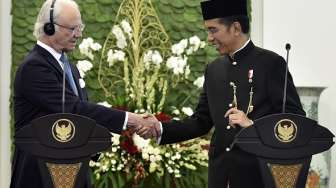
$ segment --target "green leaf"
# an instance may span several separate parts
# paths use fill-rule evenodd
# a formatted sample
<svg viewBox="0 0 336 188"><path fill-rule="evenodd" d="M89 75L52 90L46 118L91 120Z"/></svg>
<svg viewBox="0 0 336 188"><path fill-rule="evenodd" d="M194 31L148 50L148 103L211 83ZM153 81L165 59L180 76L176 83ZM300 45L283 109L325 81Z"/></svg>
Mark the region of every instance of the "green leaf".
<svg viewBox="0 0 336 188"><path fill-rule="evenodd" d="M103 5L110 5L111 4L111 0L99 0L97 1Z"/></svg>
<svg viewBox="0 0 336 188"><path fill-rule="evenodd" d="M97 85L97 80L95 79L85 79L85 82L93 89L100 89L100 85L98 83Z"/></svg>
<svg viewBox="0 0 336 188"><path fill-rule="evenodd" d="M196 11L192 9L189 9L185 12L184 12L183 16L186 21L190 22L194 22L198 21L198 19L200 16L200 14Z"/></svg>
<svg viewBox="0 0 336 188"><path fill-rule="evenodd" d="M33 47L35 44L36 43L30 42L25 44L23 45L25 46L23 46L25 50L24 52L30 51Z"/></svg>
<svg viewBox="0 0 336 188"><path fill-rule="evenodd" d="M184 0L184 3L188 6L193 8L197 7L198 9L200 6L200 1L198 0Z"/></svg>
<svg viewBox="0 0 336 188"><path fill-rule="evenodd" d="M28 26L28 24L25 20L16 18L13 19L13 24L19 27L23 27L23 28Z"/></svg>
<svg viewBox="0 0 336 188"><path fill-rule="evenodd" d="M162 4L160 4L157 6L159 11L163 14L171 14L173 12L170 6L168 5Z"/></svg>
<svg viewBox="0 0 336 188"><path fill-rule="evenodd" d="M181 0L172 0L170 1L170 5L171 5L176 8L183 8L184 6L184 2Z"/></svg>
<svg viewBox="0 0 336 188"><path fill-rule="evenodd" d="M25 37L17 37L15 41L16 44L22 44L20 45L25 44L30 40Z"/></svg>
<svg viewBox="0 0 336 188"><path fill-rule="evenodd" d="M112 20L110 16L108 15L97 14L96 17L96 21L101 23L111 21Z"/></svg>
<svg viewBox="0 0 336 188"><path fill-rule="evenodd" d="M13 31L12 31L15 36L17 37L21 37L27 35L27 33L28 33L26 29L18 28L20 27L13 26Z"/></svg>
<svg viewBox="0 0 336 188"><path fill-rule="evenodd" d="M24 6L24 5L21 1L17 0L13 0L12 3L13 3L13 7L19 8L23 8Z"/></svg>
<svg viewBox="0 0 336 188"><path fill-rule="evenodd" d="M36 17L34 17L28 16L27 18L26 16L26 21L29 23L35 23L36 19ZM30 27L33 28L33 26Z"/></svg>
<svg viewBox="0 0 336 188"><path fill-rule="evenodd" d="M170 4L170 0L159 0L157 1L163 4L168 5Z"/></svg>

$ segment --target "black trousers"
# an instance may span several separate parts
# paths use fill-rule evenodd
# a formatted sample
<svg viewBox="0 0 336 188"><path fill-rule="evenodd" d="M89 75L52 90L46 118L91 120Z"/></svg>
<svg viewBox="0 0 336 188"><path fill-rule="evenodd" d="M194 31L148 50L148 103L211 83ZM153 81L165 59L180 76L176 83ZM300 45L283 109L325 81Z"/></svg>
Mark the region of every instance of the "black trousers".
<svg viewBox="0 0 336 188"><path fill-rule="evenodd" d="M234 149L228 152L225 151L214 155L218 155L212 158L210 155L209 168L209 173L208 177L209 181L208 187L211 188L264 188L261 174L258 161L255 156L250 154L243 151L238 148L234 148Z"/></svg>

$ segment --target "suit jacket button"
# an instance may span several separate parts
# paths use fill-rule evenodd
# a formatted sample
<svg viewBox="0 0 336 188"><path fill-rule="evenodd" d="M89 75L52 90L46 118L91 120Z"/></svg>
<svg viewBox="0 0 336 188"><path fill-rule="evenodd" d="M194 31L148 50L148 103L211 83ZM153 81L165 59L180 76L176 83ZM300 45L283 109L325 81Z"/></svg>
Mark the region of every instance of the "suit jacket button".
<svg viewBox="0 0 336 188"><path fill-rule="evenodd" d="M233 63L232 61L232 65L235 65L233 66L237 65L237 63L235 60Z"/></svg>
<svg viewBox="0 0 336 188"><path fill-rule="evenodd" d="M227 128L228 131L229 129L230 131L231 127L229 124L226 128Z"/></svg>
<svg viewBox="0 0 336 188"><path fill-rule="evenodd" d="M228 148L227 146L226 151L229 152L230 150L229 146Z"/></svg>

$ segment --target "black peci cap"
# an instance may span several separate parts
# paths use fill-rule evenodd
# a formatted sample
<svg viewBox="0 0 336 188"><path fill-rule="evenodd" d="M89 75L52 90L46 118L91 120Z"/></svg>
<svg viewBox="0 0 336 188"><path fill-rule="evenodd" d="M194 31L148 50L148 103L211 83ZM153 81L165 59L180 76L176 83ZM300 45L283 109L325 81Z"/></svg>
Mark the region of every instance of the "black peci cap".
<svg viewBox="0 0 336 188"><path fill-rule="evenodd" d="M207 20L217 18L222 18L226 17L239 15L243 15L247 16L247 1L245 0L209 0L211 1L207 1L201 2L201 7L204 21L205 20Z"/></svg>

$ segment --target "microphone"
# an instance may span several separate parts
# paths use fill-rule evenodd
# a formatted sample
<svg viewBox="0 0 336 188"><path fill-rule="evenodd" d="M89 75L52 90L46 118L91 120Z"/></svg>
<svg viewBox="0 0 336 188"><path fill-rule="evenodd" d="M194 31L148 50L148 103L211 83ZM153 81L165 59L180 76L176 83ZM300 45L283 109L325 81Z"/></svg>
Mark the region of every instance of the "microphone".
<svg viewBox="0 0 336 188"><path fill-rule="evenodd" d="M287 97L287 88L288 72L288 64L289 56L289 52L291 48L291 46L288 42L285 46L286 52L287 50L286 63L286 67L285 76L284 87L283 98L282 113L285 113L286 95Z"/></svg>
<svg viewBox="0 0 336 188"><path fill-rule="evenodd" d="M286 48L287 51L289 51L291 49L291 45L288 43L286 44L285 48ZM288 56L287 56L287 60L288 60ZM287 54L288 55L288 54Z"/></svg>
<svg viewBox="0 0 336 188"><path fill-rule="evenodd" d="M62 113L66 112L65 111L65 73L66 75L65 70L65 63L63 63L63 76L62 91ZM64 55L63 53L65 52L62 52L62 55Z"/></svg>

